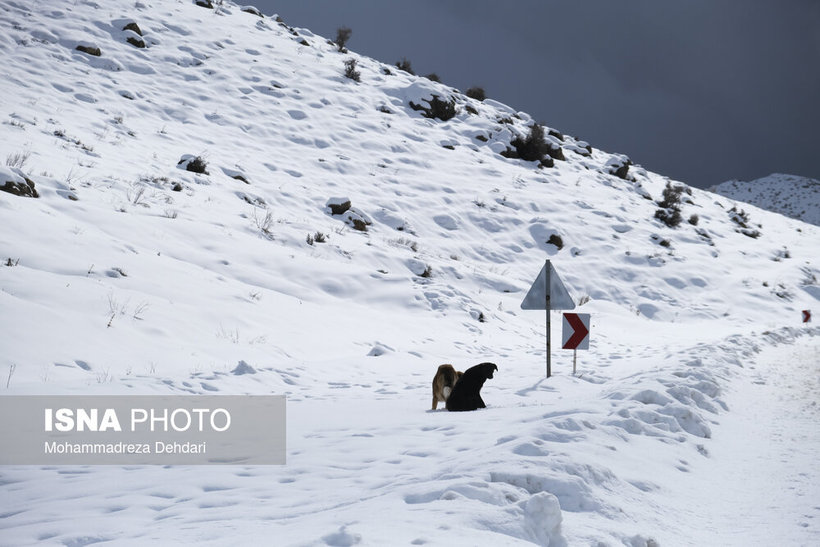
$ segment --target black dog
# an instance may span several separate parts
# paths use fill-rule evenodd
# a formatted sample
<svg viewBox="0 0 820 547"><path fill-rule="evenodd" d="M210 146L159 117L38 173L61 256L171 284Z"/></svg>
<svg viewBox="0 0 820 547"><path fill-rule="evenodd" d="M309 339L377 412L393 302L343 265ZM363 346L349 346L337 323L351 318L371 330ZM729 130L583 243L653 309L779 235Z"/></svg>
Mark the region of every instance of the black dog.
<svg viewBox="0 0 820 547"><path fill-rule="evenodd" d="M493 378L493 373L499 369L494 363L485 362L467 369L455 384L449 397L446 402L446 407L448 411L471 411L480 408L485 408L486 406L480 395L480 390L487 379Z"/></svg>

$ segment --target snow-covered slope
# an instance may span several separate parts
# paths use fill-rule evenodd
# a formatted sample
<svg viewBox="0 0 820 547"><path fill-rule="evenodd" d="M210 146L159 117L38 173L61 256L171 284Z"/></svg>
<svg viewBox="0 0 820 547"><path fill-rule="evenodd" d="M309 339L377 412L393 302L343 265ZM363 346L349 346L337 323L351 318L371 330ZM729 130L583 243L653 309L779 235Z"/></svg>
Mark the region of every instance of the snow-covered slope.
<svg viewBox="0 0 820 547"><path fill-rule="evenodd" d="M556 158L552 168L502 155L534 123L529 115L491 100L477 102L452 89L336 47L326 39L231 4L208 10L191 2L0 2L1 186L16 193L0 192L0 370L8 372L6 394L125 393L287 394L288 398L288 465L279 467L4 468L0 529L9 544L170 543L225 544L434 544L749 544L749 537L814 543L820 535L816 503L818 482L811 455L820 442L809 424L783 435L783 451L795 455L782 470L784 481L804 475L808 492L766 512L752 506L782 484L749 493L743 534L715 516L721 503L706 486L732 488L735 482L714 471L741 462L758 472L762 463L728 444L720 429L752 385L808 399L817 377L815 330L801 328L800 315L820 298L817 276L819 228L674 182L552 129L547 137ZM550 259L573 295L593 317L591 350L579 353L579 374L571 375L571 356L558 350L553 360L554 378L544 379L544 313L521 311L518 305L546 259ZM500 371L484 388L488 409L472 413L429 412L430 382L438 364L450 361L463 370L483 360L497 363ZM672 228L655 217L666 186L681 188L681 224ZM789 351L797 365L783 370L787 382L767 384L774 351ZM434 96L453 103L456 116L442 122L412 107L432 103ZM348 59L356 59L361 82L344 77ZM197 157L203 159L205 174L184 169ZM352 209L336 215L330 206L348 201ZM256 373L231 374L241 360ZM757 420L761 436L775 429Z"/></svg>
<svg viewBox="0 0 820 547"><path fill-rule="evenodd" d="M725 182L709 189L713 192L732 199L752 204L758 207L815 225L820 225L820 182L809 178L783 174L774 174L748 182L735 180Z"/></svg>

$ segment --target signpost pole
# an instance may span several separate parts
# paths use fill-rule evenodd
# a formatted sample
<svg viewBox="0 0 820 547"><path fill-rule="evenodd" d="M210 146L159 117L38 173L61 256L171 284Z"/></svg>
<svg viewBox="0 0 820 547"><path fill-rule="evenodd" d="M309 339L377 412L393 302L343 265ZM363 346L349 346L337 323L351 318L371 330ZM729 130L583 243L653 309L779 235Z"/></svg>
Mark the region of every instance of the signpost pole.
<svg viewBox="0 0 820 547"><path fill-rule="evenodd" d="M574 349L573 352L573 375L577 374L576 373L577 357L577 349Z"/></svg>
<svg viewBox="0 0 820 547"><path fill-rule="evenodd" d="M550 315L551 304L550 299L551 275L550 271L551 269L549 260L546 260L546 274L545 278L546 288L545 294L546 294L546 368L546 377L551 378L551 340Z"/></svg>
<svg viewBox="0 0 820 547"><path fill-rule="evenodd" d="M557 272L554 273L549 259L545 259L545 264L521 303L521 309L528 310L545 310L546 314L545 328L546 332L546 377L551 378L551 309L566 310L573 310L576 306L569 293L563 284Z"/></svg>

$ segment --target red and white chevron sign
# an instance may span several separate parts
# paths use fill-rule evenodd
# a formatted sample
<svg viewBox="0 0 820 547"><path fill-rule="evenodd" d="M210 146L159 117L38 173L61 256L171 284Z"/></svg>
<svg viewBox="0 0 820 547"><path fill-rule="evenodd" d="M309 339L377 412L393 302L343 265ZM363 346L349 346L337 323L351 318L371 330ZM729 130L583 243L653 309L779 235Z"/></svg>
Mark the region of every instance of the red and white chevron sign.
<svg viewBox="0 0 820 547"><path fill-rule="evenodd" d="M802 310L803 318L803 323L807 323L811 321L811 311L809 310Z"/></svg>
<svg viewBox="0 0 820 547"><path fill-rule="evenodd" d="M563 316L562 341L562 349L589 349L590 314L564 313Z"/></svg>

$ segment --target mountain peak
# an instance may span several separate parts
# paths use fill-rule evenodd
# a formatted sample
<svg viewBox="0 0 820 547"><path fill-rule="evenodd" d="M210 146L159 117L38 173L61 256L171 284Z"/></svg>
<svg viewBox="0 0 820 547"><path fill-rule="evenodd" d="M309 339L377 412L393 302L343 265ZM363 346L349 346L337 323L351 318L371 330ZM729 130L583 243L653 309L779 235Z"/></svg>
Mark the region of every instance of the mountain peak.
<svg viewBox="0 0 820 547"><path fill-rule="evenodd" d="M745 202L770 211L814 225L820 225L820 181L805 177L787 174L774 173L764 177L749 181L731 180L712 187L709 190L729 198Z"/></svg>

